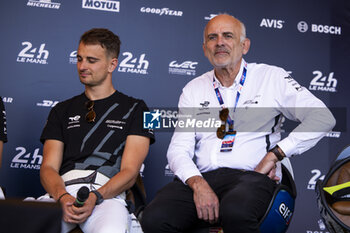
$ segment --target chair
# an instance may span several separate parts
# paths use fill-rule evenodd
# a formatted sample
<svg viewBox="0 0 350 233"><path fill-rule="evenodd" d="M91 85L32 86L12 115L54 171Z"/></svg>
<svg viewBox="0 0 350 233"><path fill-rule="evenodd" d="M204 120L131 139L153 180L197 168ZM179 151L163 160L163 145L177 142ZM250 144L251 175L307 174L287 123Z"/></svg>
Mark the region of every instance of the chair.
<svg viewBox="0 0 350 233"><path fill-rule="evenodd" d="M135 183L126 193L126 201L128 205L129 211L129 212L134 214L139 220L142 216L143 211L146 205L146 194L144 184L141 175L138 175L137 179Z"/></svg>
<svg viewBox="0 0 350 233"><path fill-rule="evenodd" d="M282 159L282 180L277 186L272 199L268 208L265 214L260 222L260 229L261 233L284 233L288 228L292 218L294 211L295 202L296 194L296 189L294 181L294 175L290 161L288 158Z"/></svg>
<svg viewBox="0 0 350 233"><path fill-rule="evenodd" d="M326 192L324 188L331 187L341 184L343 184L350 181L350 144L340 152L337 157L323 181L318 179L315 190L316 192L317 202L320 212L322 218L330 233L350 233L350 199L348 198L341 200L336 200L333 195Z"/></svg>
<svg viewBox="0 0 350 233"><path fill-rule="evenodd" d="M281 161L282 171L282 180L277 186L275 190L272 198L270 202L269 206L264 215L260 221L260 229L261 233L284 233L288 228L292 218L294 211L295 202L296 194L296 189L294 181L294 175L292 167L289 158L285 158ZM190 233L224 233L220 226L214 226L212 227L208 227L196 229Z"/></svg>

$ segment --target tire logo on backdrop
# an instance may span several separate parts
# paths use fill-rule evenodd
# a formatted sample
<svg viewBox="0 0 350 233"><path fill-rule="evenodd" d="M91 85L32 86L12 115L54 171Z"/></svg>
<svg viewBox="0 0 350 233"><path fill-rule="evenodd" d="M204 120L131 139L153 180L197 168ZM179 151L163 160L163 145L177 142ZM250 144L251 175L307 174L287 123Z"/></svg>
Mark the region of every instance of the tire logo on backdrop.
<svg viewBox="0 0 350 233"><path fill-rule="evenodd" d="M27 6L35 7L46 8L55 9L59 9L61 4L59 3L55 3L50 0L30 0L27 2Z"/></svg>

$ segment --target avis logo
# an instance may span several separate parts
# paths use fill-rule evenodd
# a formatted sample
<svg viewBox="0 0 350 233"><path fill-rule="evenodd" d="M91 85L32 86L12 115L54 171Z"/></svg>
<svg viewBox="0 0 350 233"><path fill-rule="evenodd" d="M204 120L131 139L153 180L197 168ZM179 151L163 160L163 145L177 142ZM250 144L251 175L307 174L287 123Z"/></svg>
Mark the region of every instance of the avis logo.
<svg viewBox="0 0 350 233"><path fill-rule="evenodd" d="M186 61L180 64L175 61L171 61L169 65L169 73L171 74L188 75L196 75L196 66L198 63L199 62Z"/></svg>
<svg viewBox="0 0 350 233"><path fill-rule="evenodd" d="M29 63L44 64L48 64L47 60L49 55L49 51L47 50L45 50L45 43L40 45L39 49L37 48L33 48L33 46L31 42L25 41L26 42L22 42L22 46L24 46L24 47L19 53L17 58L17 62Z"/></svg>
<svg viewBox="0 0 350 233"><path fill-rule="evenodd" d="M18 151L18 152L12 160L11 164L10 165L11 168L24 169L34 169L39 170L42 162L42 155L39 155L39 148L35 149L32 156L31 153L27 153L26 149L23 147L16 147L16 151Z"/></svg>
<svg viewBox="0 0 350 233"><path fill-rule="evenodd" d="M320 71L314 71L313 73L315 76L311 81L310 83L309 90L320 91L332 92L336 92L337 81L338 80L334 78L334 72L331 72L328 76L323 76L322 72Z"/></svg>
<svg viewBox="0 0 350 233"><path fill-rule="evenodd" d="M37 103L36 105L42 107L54 107L58 102L59 104L59 101L45 100L44 99L41 103Z"/></svg>
<svg viewBox="0 0 350 233"><path fill-rule="evenodd" d="M312 190L314 190L316 185L316 182L319 180L323 180L325 176L326 175L322 175L320 170L316 169L314 169L310 172L313 174L314 174L309 181L307 187L307 189Z"/></svg>
<svg viewBox="0 0 350 233"><path fill-rule="evenodd" d="M260 27L272 28L281 29L283 28L283 25L285 21L281 20L273 19L267 19L263 18L260 24Z"/></svg>
<svg viewBox="0 0 350 233"><path fill-rule="evenodd" d="M160 120L161 112L160 114L159 110L155 110L157 111L148 112L144 112L143 119L143 128L146 129L156 129L160 128Z"/></svg>
<svg viewBox="0 0 350 233"><path fill-rule="evenodd" d="M136 58L134 58L133 54L130 52L124 52L122 55L126 57L121 62L118 69L119 72L135 73L140 74L145 74L149 73L147 71L149 64L149 63L145 58L146 55L145 54L141 54L140 57Z"/></svg>

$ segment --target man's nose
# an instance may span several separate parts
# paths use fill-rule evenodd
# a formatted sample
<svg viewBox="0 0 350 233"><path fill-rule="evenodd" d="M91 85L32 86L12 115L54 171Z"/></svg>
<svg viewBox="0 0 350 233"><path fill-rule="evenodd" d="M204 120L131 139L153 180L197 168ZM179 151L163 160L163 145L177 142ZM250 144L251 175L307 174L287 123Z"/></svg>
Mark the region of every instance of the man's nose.
<svg viewBox="0 0 350 233"><path fill-rule="evenodd" d="M220 34L217 38L217 45L220 46L224 44L224 39Z"/></svg>
<svg viewBox="0 0 350 233"><path fill-rule="evenodd" d="M78 69L81 70L86 70L87 66L87 62L83 60L79 62L78 63Z"/></svg>

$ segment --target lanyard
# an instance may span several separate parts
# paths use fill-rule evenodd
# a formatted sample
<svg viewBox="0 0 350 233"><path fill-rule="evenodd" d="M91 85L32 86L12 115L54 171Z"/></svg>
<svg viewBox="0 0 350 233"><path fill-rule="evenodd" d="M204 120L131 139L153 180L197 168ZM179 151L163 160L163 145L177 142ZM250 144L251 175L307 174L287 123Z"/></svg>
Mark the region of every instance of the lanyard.
<svg viewBox="0 0 350 233"><path fill-rule="evenodd" d="M239 86L237 92L234 108L233 112L235 112L240 96L246 79L247 68L247 64L245 61L242 74L240 79ZM218 100L222 109L225 108L223 99L221 94L219 90L219 83L218 85L216 81L215 83L215 79L213 76L213 86ZM227 122L231 127L234 123L229 114L227 118Z"/></svg>

